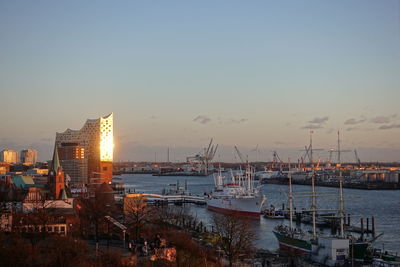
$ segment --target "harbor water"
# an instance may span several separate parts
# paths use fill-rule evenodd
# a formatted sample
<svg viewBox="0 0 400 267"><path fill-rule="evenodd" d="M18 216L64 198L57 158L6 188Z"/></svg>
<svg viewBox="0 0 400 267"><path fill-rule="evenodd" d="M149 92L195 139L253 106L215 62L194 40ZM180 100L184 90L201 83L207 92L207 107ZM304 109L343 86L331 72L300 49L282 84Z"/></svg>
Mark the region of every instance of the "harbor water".
<svg viewBox="0 0 400 267"><path fill-rule="evenodd" d="M360 226L360 217L370 218L370 228L371 226L371 216L375 217L377 235L378 233L385 233L374 242L374 247L394 252L400 253L400 232L398 228L400 224L400 191L392 190L368 190L344 189L346 214L351 214L351 224ZM178 180L182 186L187 181L188 189L192 195L202 195L211 191L214 185L214 180L212 176L203 177L187 176L181 176L177 177L173 176L153 176L149 174L123 174L121 177L126 189L139 193L156 193L160 194L164 188L169 188L171 184L176 184ZM278 243L272 232L275 226L282 223L287 224L287 220L282 220L276 219L274 220L261 217L258 219L249 221L258 238L254 241L257 247L272 250L278 249ZM264 184L261 191L267 198L265 206L273 205L276 207L282 207L282 203L287 204L287 197L288 185ZM333 210L338 209L338 188L318 187L316 189L318 195L317 202L318 209L323 210ZM310 205L310 195L311 187L302 185L293 185L294 199L294 206L297 210L301 210L302 208L309 209ZM199 206L192 204L187 205L192 215L203 221L206 225L210 225L210 218L214 212L207 210L207 206ZM305 230L311 226L300 226ZM364 227L366 227L366 221L364 218ZM326 213L330 211L323 211Z"/></svg>

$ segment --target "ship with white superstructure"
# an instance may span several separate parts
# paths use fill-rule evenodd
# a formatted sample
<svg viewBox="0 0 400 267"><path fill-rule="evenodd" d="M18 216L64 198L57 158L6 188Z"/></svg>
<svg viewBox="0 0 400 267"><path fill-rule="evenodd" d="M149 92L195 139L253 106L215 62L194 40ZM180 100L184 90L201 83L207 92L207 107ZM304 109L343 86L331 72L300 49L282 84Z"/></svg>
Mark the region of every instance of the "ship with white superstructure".
<svg viewBox="0 0 400 267"><path fill-rule="evenodd" d="M235 176L231 170L231 177L229 178L222 175L220 170L214 177L215 187L211 193L205 198L209 209L217 212L228 213L232 212L239 215L250 216L259 216L261 213L262 207L266 199L265 196L260 193L260 184L254 182L254 168L248 166L244 172L240 172Z"/></svg>

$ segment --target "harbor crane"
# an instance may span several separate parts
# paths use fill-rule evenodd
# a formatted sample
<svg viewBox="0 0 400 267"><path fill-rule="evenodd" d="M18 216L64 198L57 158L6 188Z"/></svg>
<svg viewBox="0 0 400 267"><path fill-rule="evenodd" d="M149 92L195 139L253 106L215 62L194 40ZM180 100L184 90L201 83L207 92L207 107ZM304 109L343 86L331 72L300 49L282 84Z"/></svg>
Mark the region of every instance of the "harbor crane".
<svg viewBox="0 0 400 267"><path fill-rule="evenodd" d="M186 158L188 163L196 163L201 165L201 169L204 169L204 175L208 175L210 161L211 162L214 158L218 148L218 144L216 145L213 144L213 138L211 138L210 142L207 148L204 148L204 151L199 153L194 156L191 156Z"/></svg>
<svg viewBox="0 0 400 267"><path fill-rule="evenodd" d="M242 163L246 163L247 162L247 158L245 162L243 154L239 151L239 150L237 146L234 146L235 151L237 154Z"/></svg>
<svg viewBox="0 0 400 267"><path fill-rule="evenodd" d="M256 152L256 162L259 162L259 157L260 151L258 147L259 147L258 143L255 148L256 149L254 149L249 152Z"/></svg>
<svg viewBox="0 0 400 267"><path fill-rule="evenodd" d="M278 151L273 151L273 169L276 165L277 168L279 166L280 171L282 171L282 166L283 162L280 158L277 152Z"/></svg>

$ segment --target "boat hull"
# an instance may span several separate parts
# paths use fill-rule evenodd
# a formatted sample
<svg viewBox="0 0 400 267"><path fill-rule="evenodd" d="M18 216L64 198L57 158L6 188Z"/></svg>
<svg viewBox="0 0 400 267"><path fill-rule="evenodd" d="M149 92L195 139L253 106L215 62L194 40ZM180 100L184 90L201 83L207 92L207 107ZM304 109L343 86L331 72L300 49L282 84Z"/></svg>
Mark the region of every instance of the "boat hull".
<svg viewBox="0 0 400 267"><path fill-rule="evenodd" d="M208 209L216 212L225 213L234 213L240 215L246 216L259 217L261 213L261 207L263 202L262 198L208 198L207 201Z"/></svg>
<svg viewBox="0 0 400 267"><path fill-rule="evenodd" d="M281 250L291 253L294 253L298 255L310 253L312 248L311 243L305 240L294 238L277 231L273 231L274 234L278 240L279 244Z"/></svg>
<svg viewBox="0 0 400 267"><path fill-rule="evenodd" d="M357 260L364 260L369 244L365 242L357 242L353 243L350 243L350 250L349 248L350 257L353 258Z"/></svg>

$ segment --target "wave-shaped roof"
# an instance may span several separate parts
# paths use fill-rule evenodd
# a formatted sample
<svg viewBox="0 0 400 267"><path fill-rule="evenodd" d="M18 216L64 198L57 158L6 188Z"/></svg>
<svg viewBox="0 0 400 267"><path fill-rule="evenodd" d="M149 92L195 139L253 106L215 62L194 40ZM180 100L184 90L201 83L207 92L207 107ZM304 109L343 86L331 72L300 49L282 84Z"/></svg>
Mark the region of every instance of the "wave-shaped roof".
<svg viewBox="0 0 400 267"><path fill-rule="evenodd" d="M83 126L79 130L75 130L68 128L63 132L59 133L57 131L57 134L63 134L71 132L78 132L82 130L85 126L85 125L89 123L93 123L97 122L101 119L107 119L111 117L112 115L113 117L113 112L111 112L111 113L105 116L101 117L97 119L87 119Z"/></svg>

